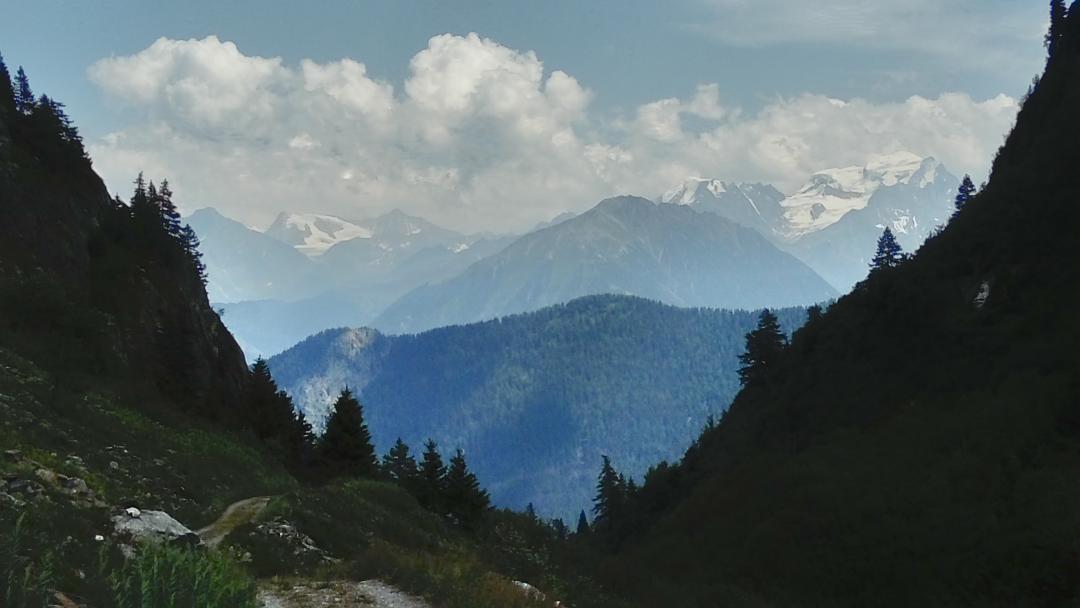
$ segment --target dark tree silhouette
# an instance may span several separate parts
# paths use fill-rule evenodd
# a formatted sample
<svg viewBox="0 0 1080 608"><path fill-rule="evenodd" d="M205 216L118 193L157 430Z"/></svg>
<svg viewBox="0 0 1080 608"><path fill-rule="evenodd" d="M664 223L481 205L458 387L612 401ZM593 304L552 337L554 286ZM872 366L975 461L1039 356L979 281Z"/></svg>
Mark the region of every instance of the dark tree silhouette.
<svg viewBox="0 0 1080 608"><path fill-rule="evenodd" d="M587 536L590 531L590 527L588 519L584 510L581 510L579 515L578 522L576 528L576 535L581 536Z"/></svg>
<svg viewBox="0 0 1080 608"><path fill-rule="evenodd" d="M349 388L344 388L336 401L319 444L320 457L331 473L359 477L374 478L377 473L376 458L369 431L363 417L362 407Z"/></svg>
<svg viewBox="0 0 1080 608"><path fill-rule="evenodd" d="M257 437L280 451L289 465L298 465L305 461L311 450L313 437L310 426L295 409L291 399L287 393L279 389L271 374L266 361L260 357L252 366L243 397L240 425L250 429Z"/></svg>
<svg viewBox="0 0 1080 608"><path fill-rule="evenodd" d="M961 183L958 188L954 204L957 211L961 210L966 204L975 194L976 188L969 175L965 175Z"/></svg>
<svg viewBox="0 0 1080 608"><path fill-rule="evenodd" d="M871 269L876 269L896 267L904 260L904 256L902 248L896 239L890 228L886 227L878 241L876 252L870 264Z"/></svg>
<svg viewBox="0 0 1080 608"><path fill-rule="evenodd" d="M448 513L456 523L468 526L480 520L490 505L490 496L481 488L477 478L468 468L463 451L458 449L450 460L445 477L445 502Z"/></svg>
<svg viewBox="0 0 1080 608"><path fill-rule="evenodd" d="M621 514L626 501L626 483L624 478L615 471L608 456L604 455L602 459L602 467L598 477L596 494L593 501L594 527L601 529L609 528Z"/></svg>
<svg viewBox="0 0 1080 608"><path fill-rule="evenodd" d="M417 497L421 504L431 510L440 511L443 507L443 495L445 487L444 478L446 474L446 469L436 443L433 439L428 439L424 446L424 452L419 467L419 485Z"/></svg>
<svg viewBox="0 0 1080 608"><path fill-rule="evenodd" d="M35 98L29 84L29 80L22 66L17 69L14 92L15 106L17 111L25 115L29 115L33 110L35 106Z"/></svg>
<svg viewBox="0 0 1080 608"><path fill-rule="evenodd" d="M1067 14L1065 0L1051 0L1050 5L1050 24L1045 40L1049 60L1054 59L1057 53L1064 34Z"/></svg>
<svg viewBox="0 0 1080 608"><path fill-rule="evenodd" d="M0 113L14 112L16 108L15 99L15 94L10 73L4 61L2 54L0 54Z"/></svg>
<svg viewBox="0 0 1080 608"><path fill-rule="evenodd" d="M390 479L413 492L416 488L419 472L417 461L411 456L409 446L399 437L394 445L383 458L383 472Z"/></svg>
<svg viewBox="0 0 1080 608"><path fill-rule="evenodd" d="M757 327L746 335L746 348L744 353L739 356L741 366L738 371L740 380L743 386L760 385L768 382L785 347L785 338L776 315L767 309L762 311Z"/></svg>

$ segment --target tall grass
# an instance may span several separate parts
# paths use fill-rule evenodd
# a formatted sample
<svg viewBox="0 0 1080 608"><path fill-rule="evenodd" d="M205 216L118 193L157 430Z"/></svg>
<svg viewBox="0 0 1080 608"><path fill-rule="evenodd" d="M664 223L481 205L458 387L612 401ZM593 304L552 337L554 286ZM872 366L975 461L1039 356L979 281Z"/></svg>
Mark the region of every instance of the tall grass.
<svg viewBox="0 0 1080 608"><path fill-rule="evenodd" d="M239 565L223 553L163 545L149 545L141 548L135 556L127 560L109 575L116 608L256 608L256 587L254 582Z"/></svg>
<svg viewBox="0 0 1080 608"><path fill-rule="evenodd" d="M1 605L7 608L45 608L48 604L50 587L54 577L53 561L50 554L35 560L28 552L27 540L28 536L24 514L17 519L12 531L0 538L0 588L3 592L3 601Z"/></svg>

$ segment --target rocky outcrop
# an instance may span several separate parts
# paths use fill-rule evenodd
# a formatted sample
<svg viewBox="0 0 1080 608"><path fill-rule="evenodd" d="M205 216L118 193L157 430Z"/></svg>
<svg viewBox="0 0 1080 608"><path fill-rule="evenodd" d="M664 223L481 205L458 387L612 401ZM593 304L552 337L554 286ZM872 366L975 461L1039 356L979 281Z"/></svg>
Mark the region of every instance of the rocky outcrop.
<svg viewBox="0 0 1080 608"><path fill-rule="evenodd" d="M128 547L149 543L174 543L194 546L200 543L198 535L165 512L161 511L148 510L144 511L134 507L128 507L112 517L115 537Z"/></svg>

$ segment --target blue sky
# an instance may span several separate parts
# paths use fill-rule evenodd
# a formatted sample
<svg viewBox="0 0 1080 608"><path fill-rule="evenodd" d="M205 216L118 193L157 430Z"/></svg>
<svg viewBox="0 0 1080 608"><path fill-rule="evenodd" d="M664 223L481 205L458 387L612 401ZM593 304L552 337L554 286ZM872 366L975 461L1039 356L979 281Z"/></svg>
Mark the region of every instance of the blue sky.
<svg viewBox="0 0 1080 608"><path fill-rule="evenodd" d="M120 188L121 176L139 168L166 171L201 204L214 204L253 223L265 223L278 207L374 213L396 205L440 219L495 229L516 227L630 188L652 197L682 171L738 180L769 180L789 190L811 171L839 163L857 163L877 147L902 147L942 158L957 171L980 171L1010 123L1003 98L1018 99L1041 66L1046 3L986 0L892 2L749 0L542 2L368 2L338 0L309 3L267 1L183 2L37 0L6 5L0 25L0 50L11 65L25 64L35 88L63 100L89 140L98 166L111 187ZM262 118L284 126L277 132L215 133L223 125L195 112L245 112L246 97L228 108L180 107L170 83L151 78L162 94L149 95L108 82L118 74L108 58L141 57L158 39L206 41L201 50L235 43L238 70L247 58L280 58L280 72L235 95L272 91L274 112ZM514 88L527 98L542 96L551 73L564 72L587 97L569 109L535 102L508 112L476 105L419 116L405 106L428 107L409 90L414 58L442 33L464 42L439 49L466 63L486 52L488 68L498 71L503 60L521 68L513 88L530 79L529 55L542 72L533 89ZM392 91L376 101L394 106L370 121L427 123L423 135L396 126L391 134L340 112L340 124L326 125L325 114L337 111L291 90L312 92L310 79L299 85L303 59L326 67L346 58L363 65L365 78ZM343 183L308 196L276 184L237 186L227 173L199 165L200 159L226 158L257 183L259 169L284 149L308 155L272 171L325 172ZM235 77L236 71L216 72L230 57L179 46L158 50L158 61L137 64L142 71L166 65L174 82ZM829 140L827 124L816 134L782 131L785 112L862 124L870 135L866 148ZM949 115L949 142L968 139L968 150L921 135L920 112ZM559 138L559 152L531 148L514 116L529 116L538 127L528 135L547 144ZM523 153L511 163L504 154L485 155L493 141ZM846 110L836 115L815 100L844 100ZM468 72L480 88L511 86ZM360 137L379 145L365 150L345 143ZM589 175L572 175L584 157L593 165ZM466 42L471 31L499 48ZM540 160L566 153L567 167ZM882 137L873 120L898 130ZM909 102L914 96L931 102L931 111ZM516 140L497 130L511 121ZM790 155L761 151L762 146L783 147ZM324 73L320 85L330 92L335 86ZM162 53L183 54L162 64ZM328 133L350 134L338 143ZM569 136L577 152L565 152ZM176 151L157 150L164 141Z"/></svg>

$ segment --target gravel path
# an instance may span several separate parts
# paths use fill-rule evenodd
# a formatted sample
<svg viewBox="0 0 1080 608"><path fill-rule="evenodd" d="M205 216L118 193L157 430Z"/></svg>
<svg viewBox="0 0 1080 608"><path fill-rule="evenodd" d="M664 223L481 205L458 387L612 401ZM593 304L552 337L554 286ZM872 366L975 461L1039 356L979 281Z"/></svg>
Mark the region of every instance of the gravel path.
<svg viewBox="0 0 1080 608"><path fill-rule="evenodd" d="M215 522L204 528L200 529L197 533L204 544L211 547L217 546L228 534L238 527L254 520L268 504L272 497L255 497L239 501L229 506Z"/></svg>
<svg viewBox="0 0 1080 608"><path fill-rule="evenodd" d="M263 608L309 608L342 607L399 608L431 608L429 604L417 598L408 595L385 583L375 580L369 580L357 583L350 581L298 581L285 589L271 583L260 590L258 598Z"/></svg>

